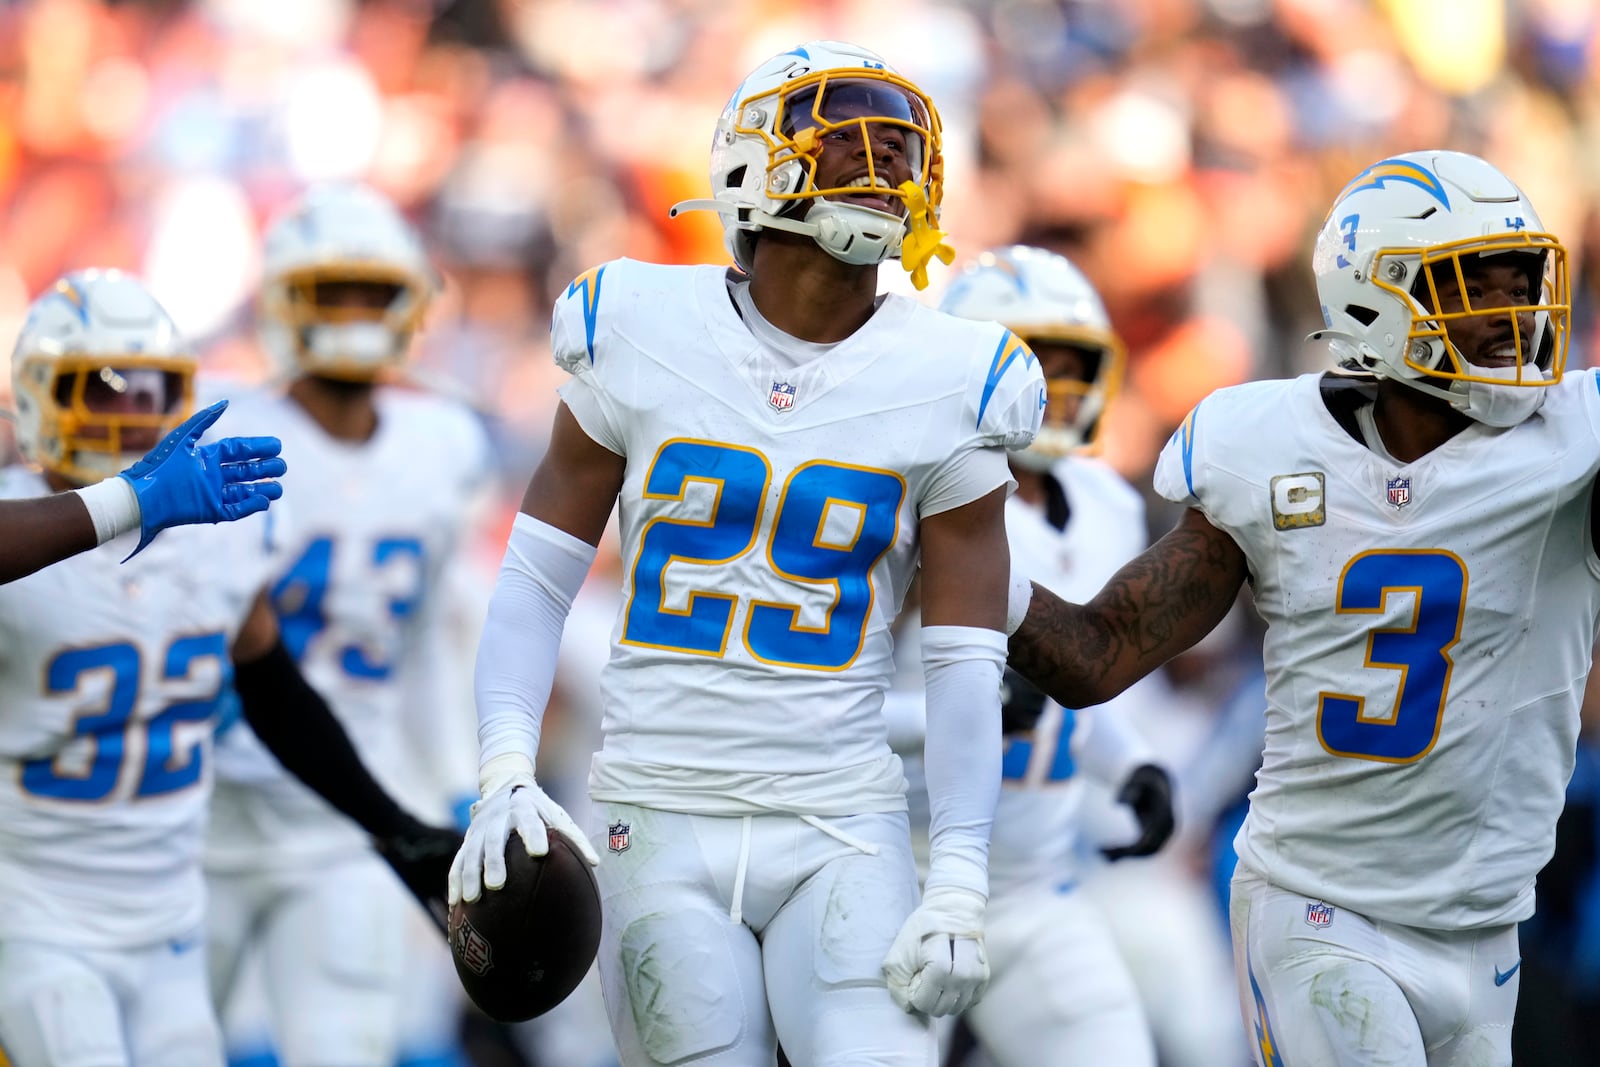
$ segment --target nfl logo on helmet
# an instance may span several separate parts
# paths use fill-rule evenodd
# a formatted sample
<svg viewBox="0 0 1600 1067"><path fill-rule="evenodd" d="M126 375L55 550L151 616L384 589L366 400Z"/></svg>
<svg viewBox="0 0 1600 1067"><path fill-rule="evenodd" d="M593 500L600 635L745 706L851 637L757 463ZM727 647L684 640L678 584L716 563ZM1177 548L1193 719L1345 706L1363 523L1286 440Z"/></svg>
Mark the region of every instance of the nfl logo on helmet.
<svg viewBox="0 0 1600 1067"><path fill-rule="evenodd" d="M793 384L782 382L774 382L769 397L769 404L775 409L781 411L790 409L794 405L796 389Z"/></svg>

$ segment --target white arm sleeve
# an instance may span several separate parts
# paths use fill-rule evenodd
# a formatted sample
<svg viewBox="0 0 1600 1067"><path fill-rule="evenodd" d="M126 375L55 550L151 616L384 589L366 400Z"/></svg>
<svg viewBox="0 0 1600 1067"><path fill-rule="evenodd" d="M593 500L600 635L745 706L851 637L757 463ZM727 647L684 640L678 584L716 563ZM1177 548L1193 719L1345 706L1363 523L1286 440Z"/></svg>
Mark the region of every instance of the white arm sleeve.
<svg viewBox="0 0 1600 1067"><path fill-rule="evenodd" d="M477 652L474 687L479 722L480 770L499 755L520 754L532 762L538 750L543 716L554 677L558 648L567 615L596 555L595 547L525 513L517 514L490 603Z"/></svg>
<svg viewBox="0 0 1600 1067"><path fill-rule="evenodd" d="M959 626L934 626L922 628L922 648L926 687L926 732L924 760L930 808L930 860L925 892L941 887L957 887L988 897L988 843L1000 785L1002 751L999 688L1007 651L1005 634L989 629Z"/></svg>

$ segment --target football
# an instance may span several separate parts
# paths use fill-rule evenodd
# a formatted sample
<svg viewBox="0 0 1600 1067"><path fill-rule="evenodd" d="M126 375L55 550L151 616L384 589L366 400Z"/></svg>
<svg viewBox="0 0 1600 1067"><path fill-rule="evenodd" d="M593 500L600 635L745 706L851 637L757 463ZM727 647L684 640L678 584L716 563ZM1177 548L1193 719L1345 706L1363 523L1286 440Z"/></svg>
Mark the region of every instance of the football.
<svg viewBox="0 0 1600 1067"><path fill-rule="evenodd" d="M458 901L448 916L448 936L454 964L464 989L476 1006L495 1021L512 1022L538 1017L564 1000L582 980L596 956L602 926L599 898L593 871L578 851L562 834L550 831L550 850L544 857L530 857L515 833L506 844L507 878L503 889L483 891L476 901Z"/></svg>

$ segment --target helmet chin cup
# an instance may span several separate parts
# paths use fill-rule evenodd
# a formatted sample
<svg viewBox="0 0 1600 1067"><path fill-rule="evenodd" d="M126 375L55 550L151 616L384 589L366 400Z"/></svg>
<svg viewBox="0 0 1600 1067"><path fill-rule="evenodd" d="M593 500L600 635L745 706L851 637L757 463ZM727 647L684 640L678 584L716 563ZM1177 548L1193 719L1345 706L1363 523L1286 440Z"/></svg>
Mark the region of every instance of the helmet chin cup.
<svg viewBox="0 0 1600 1067"><path fill-rule="evenodd" d="M809 237L828 254L843 262L854 265L873 265L898 256L905 231L905 221L896 215L861 206L818 199L812 202L805 218L799 219L756 211L750 211L750 229L782 230ZM719 200L696 199L679 202L670 209L671 218L689 211L709 210L725 217L738 218L739 206Z"/></svg>
<svg viewBox="0 0 1600 1067"><path fill-rule="evenodd" d="M822 249L838 260L853 265L877 264L898 255L905 230L904 221L898 216L859 205L844 204L826 200L812 202L806 221L814 226L813 238Z"/></svg>

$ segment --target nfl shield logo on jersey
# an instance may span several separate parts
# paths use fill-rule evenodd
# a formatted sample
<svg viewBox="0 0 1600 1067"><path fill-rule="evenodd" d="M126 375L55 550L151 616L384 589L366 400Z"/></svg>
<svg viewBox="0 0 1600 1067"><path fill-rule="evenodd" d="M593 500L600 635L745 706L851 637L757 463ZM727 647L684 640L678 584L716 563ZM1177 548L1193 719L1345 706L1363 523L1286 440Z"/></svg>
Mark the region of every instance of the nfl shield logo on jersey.
<svg viewBox="0 0 1600 1067"><path fill-rule="evenodd" d="M621 821L608 824L608 850L613 853L622 853L630 847L631 825Z"/></svg>
<svg viewBox="0 0 1600 1067"><path fill-rule="evenodd" d="M789 410L794 405L796 389L794 385L784 382L774 382L769 397L769 405L778 411Z"/></svg>
<svg viewBox="0 0 1600 1067"><path fill-rule="evenodd" d="M1330 925L1334 915L1334 907L1321 902L1313 902L1307 904L1305 923L1315 928L1324 928Z"/></svg>
<svg viewBox="0 0 1600 1067"><path fill-rule="evenodd" d="M1388 502L1397 509L1402 508L1410 502L1411 496L1411 479L1407 476L1389 479L1386 484Z"/></svg>

